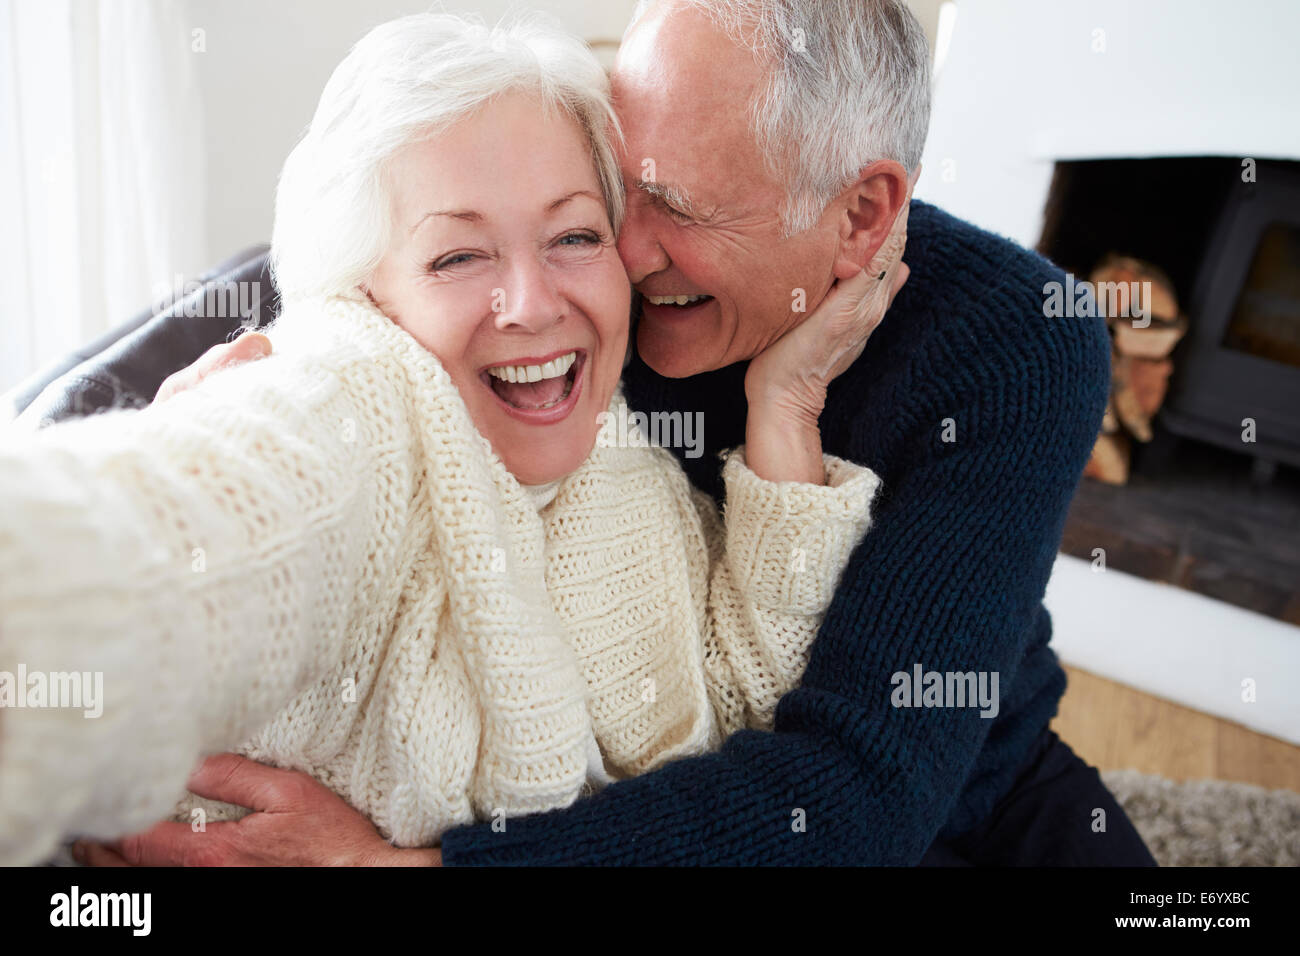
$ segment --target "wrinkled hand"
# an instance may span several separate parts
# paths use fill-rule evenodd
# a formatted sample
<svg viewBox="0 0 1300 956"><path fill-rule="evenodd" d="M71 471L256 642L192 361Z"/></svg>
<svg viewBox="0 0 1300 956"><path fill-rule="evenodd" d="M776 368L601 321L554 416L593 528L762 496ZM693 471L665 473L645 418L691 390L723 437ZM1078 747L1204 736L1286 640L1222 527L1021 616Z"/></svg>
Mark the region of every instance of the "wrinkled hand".
<svg viewBox="0 0 1300 956"><path fill-rule="evenodd" d="M823 409L828 385L855 362L908 277L910 269L901 261L907 237L907 223L913 177L905 200L890 231L866 268L854 277L836 282L812 314L753 359L746 374L746 394L751 405L780 408L788 419L814 425Z"/></svg>
<svg viewBox="0 0 1300 956"><path fill-rule="evenodd" d="M209 349L195 362L167 377L162 383L154 399L155 403L164 401L176 394L194 387L210 375L223 369L268 356L272 350L271 339L259 332L246 332L231 342L219 344Z"/></svg>
<svg viewBox="0 0 1300 956"><path fill-rule="evenodd" d="M250 808L254 811L238 821L207 823L205 832L193 832L189 823L164 822L143 833L107 844L79 842L73 850L79 861L91 866L401 866L442 865L439 849L397 849L387 842L365 817L308 774L265 766L232 753L209 757L192 775L187 785L196 795Z"/></svg>

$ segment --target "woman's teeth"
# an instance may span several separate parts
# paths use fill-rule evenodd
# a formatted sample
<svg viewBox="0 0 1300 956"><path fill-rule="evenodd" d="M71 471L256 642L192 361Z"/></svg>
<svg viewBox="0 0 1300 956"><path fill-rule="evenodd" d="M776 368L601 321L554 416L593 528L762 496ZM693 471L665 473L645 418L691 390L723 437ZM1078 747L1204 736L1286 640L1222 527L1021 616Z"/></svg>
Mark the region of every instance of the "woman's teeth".
<svg viewBox="0 0 1300 956"><path fill-rule="evenodd" d="M648 295L644 298L654 305L672 305L683 306L702 301L711 297L707 295L688 295L666 296L654 296Z"/></svg>
<svg viewBox="0 0 1300 956"><path fill-rule="evenodd" d="M525 366L501 365L487 369L490 386L497 396L507 404L523 410L540 411L554 407L568 398L575 386L580 369L578 352L574 351L542 364Z"/></svg>
<svg viewBox="0 0 1300 956"><path fill-rule="evenodd" d="M528 383L565 376L576 360L577 355L575 351L540 365L518 366L498 366L487 369L488 374L503 381L514 383Z"/></svg>

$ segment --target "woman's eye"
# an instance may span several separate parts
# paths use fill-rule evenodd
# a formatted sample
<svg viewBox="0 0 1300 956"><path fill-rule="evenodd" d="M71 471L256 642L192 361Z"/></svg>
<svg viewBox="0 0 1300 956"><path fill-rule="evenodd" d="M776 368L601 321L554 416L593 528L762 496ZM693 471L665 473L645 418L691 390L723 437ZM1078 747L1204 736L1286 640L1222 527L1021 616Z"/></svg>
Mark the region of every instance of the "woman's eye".
<svg viewBox="0 0 1300 956"><path fill-rule="evenodd" d="M433 272L437 272L453 266L463 264L474 259L474 255L470 253L455 253L432 261L429 266L429 271Z"/></svg>
<svg viewBox="0 0 1300 956"><path fill-rule="evenodd" d="M599 236L594 233L583 231L566 234L558 240L558 244L563 245L590 245L599 244L601 240Z"/></svg>

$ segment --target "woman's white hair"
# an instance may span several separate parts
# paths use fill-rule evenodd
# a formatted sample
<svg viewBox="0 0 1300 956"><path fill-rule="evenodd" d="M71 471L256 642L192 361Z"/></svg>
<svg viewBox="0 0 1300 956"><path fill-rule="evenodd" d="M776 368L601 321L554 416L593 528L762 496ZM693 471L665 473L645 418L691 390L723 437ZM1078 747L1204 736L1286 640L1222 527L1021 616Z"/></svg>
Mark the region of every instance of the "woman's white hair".
<svg viewBox="0 0 1300 956"><path fill-rule="evenodd" d="M392 204L387 182L387 161L403 148L451 125L501 94L518 89L537 93L546 108L574 118L585 132L613 229L620 229L624 206L623 188L611 140L621 135L609 98L607 76L584 42L535 15L513 18L493 27L465 17L430 13L404 17L376 27L353 47L328 80L311 124L284 164L277 189L271 260L276 285L285 301L320 295L355 295L385 254L392 237Z"/></svg>
<svg viewBox="0 0 1300 956"><path fill-rule="evenodd" d="M862 167L877 159L894 159L911 172L919 165L929 123L930 99L929 51L922 27L902 0L680 0L706 14L735 41L750 48L769 69L768 80L749 106L752 133L770 169L786 183L788 199L782 220L787 236L809 229L834 197L856 179ZM655 0L641 0L633 17L632 25Z"/></svg>

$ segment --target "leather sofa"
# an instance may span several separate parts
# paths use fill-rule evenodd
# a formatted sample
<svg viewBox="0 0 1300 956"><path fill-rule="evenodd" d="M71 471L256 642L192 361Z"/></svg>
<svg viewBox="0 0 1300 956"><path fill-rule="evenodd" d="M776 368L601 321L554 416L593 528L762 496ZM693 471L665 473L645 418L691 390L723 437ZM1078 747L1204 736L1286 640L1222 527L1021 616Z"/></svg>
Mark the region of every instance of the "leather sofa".
<svg viewBox="0 0 1300 956"><path fill-rule="evenodd" d="M245 329L266 326L278 312L279 300L268 269L268 245L257 245L233 256L188 284L180 291L187 293L145 311L101 337L30 376L0 398L0 415L8 404L16 424L35 427L116 407L142 407L150 403L165 377L193 362L212 346L232 339ZM251 314L241 315L232 302L257 303ZM242 288L238 283L257 283Z"/></svg>

